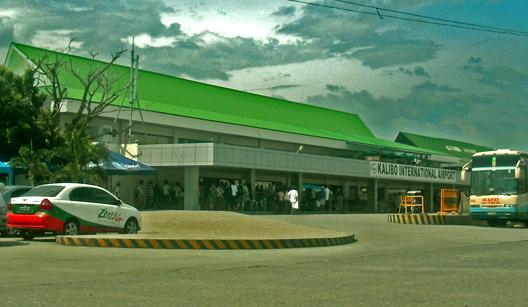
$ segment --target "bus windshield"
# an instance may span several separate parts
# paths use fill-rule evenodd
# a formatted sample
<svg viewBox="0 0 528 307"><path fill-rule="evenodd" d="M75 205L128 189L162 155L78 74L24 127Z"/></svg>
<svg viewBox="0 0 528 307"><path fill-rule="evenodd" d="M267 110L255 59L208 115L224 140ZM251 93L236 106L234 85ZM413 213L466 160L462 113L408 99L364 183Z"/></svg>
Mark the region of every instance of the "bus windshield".
<svg viewBox="0 0 528 307"><path fill-rule="evenodd" d="M515 168L510 169L496 170L495 171L489 170L474 170L471 174L471 194L476 196L485 195L499 195L501 194L506 195L517 194L517 181L515 178Z"/></svg>

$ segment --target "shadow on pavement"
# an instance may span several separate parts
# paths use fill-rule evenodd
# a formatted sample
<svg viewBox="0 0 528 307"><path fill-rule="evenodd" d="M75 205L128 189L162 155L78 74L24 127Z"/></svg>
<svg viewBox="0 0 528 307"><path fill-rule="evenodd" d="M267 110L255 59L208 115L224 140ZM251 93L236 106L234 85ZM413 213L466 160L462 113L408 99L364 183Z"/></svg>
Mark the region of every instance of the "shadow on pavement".
<svg viewBox="0 0 528 307"><path fill-rule="evenodd" d="M37 237L32 240L32 241L37 242L51 242L55 243L56 241L55 237L51 237L41 238Z"/></svg>
<svg viewBox="0 0 528 307"><path fill-rule="evenodd" d="M1 241L0 239L0 248L4 247L8 247L19 246L28 245L29 243L21 241Z"/></svg>

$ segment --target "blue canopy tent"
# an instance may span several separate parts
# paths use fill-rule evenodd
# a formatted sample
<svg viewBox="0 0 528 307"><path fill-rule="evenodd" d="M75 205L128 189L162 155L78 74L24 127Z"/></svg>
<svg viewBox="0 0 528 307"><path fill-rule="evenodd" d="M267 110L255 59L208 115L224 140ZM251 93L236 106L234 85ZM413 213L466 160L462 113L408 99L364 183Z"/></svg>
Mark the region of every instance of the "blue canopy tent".
<svg viewBox="0 0 528 307"><path fill-rule="evenodd" d="M6 182L5 183L9 185L13 185L14 183L14 170L8 163L0 161L0 178L7 178Z"/></svg>
<svg viewBox="0 0 528 307"><path fill-rule="evenodd" d="M134 160L128 158L118 153L109 150L109 154L105 161L101 162L98 166L103 170L106 175L139 175L154 176L157 174L157 170L149 166Z"/></svg>

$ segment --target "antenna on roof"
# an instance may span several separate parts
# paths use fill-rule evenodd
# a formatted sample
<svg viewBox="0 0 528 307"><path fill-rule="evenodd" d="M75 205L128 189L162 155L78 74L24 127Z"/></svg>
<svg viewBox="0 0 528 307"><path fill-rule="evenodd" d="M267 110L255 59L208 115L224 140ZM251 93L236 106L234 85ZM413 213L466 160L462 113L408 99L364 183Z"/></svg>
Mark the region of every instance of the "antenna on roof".
<svg viewBox="0 0 528 307"><path fill-rule="evenodd" d="M127 155L132 158L137 158L138 154L135 150L129 151L129 144L133 144L137 143L137 139L134 137L132 129L134 122L133 117L134 113L134 109L138 109L143 128L143 135L146 135L146 131L141 107L137 94L137 82L139 62L139 55L135 51L135 39L133 35L132 39L132 43L130 69L130 80L126 91L129 95L129 109L128 130L127 135L125 139L125 143L121 148L121 154ZM126 93L124 94L123 100L119 108L115 119L114 120L114 126L117 125L117 120L123 106Z"/></svg>

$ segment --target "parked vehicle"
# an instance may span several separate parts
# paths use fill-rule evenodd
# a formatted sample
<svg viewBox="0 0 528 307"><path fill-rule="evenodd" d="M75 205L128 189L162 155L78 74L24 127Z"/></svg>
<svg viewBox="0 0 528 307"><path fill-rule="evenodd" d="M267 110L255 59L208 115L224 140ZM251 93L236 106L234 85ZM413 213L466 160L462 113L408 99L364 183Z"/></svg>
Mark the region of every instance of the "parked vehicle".
<svg viewBox="0 0 528 307"><path fill-rule="evenodd" d="M31 186L21 185L8 185L10 186L5 186L3 191L0 193L0 197L3 198L4 204L7 204L10 200L12 198L21 196L23 194L28 191L32 188ZM11 236L15 236L20 232L17 230L12 228L8 228L2 232L5 235ZM4 215L5 217L5 212ZM7 216L6 219L7 221Z"/></svg>
<svg viewBox="0 0 528 307"><path fill-rule="evenodd" d="M470 170L471 172L471 185L470 204L469 211L471 218L478 220L486 220L489 226L504 226L508 221L517 222L528 223L528 165L525 160L528 160L528 153L519 151L502 149L494 151L477 153L473 155L471 162L464 166L463 173Z"/></svg>
<svg viewBox="0 0 528 307"><path fill-rule="evenodd" d="M2 198L3 198L5 203L7 204L11 198L18 197L28 191L32 188L31 186L21 185L9 185L7 186L6 186L1 194Z"/></svg>
<svg viewBox="0 0 528 307"><path fill-rule="evenodd" d="M0 234L4 235L7 231L7 218L6 213L7 211L6 204L2 197L0 197Z"/></svg>
<svg viewBox="0 0 528 307"><path fill-rule="evenodd" d="M20 230L22 237L26 240L30 240L39 235L48 234L56 234L75 235L87 233L112 232L118 232L131 234L139 232L141 225L140 213L137 209L124 203L110 192L100 187L92 185L72 183L58 183L38 186L28 191L22 196L11 199L7 206L8 227Z"/></svg>

